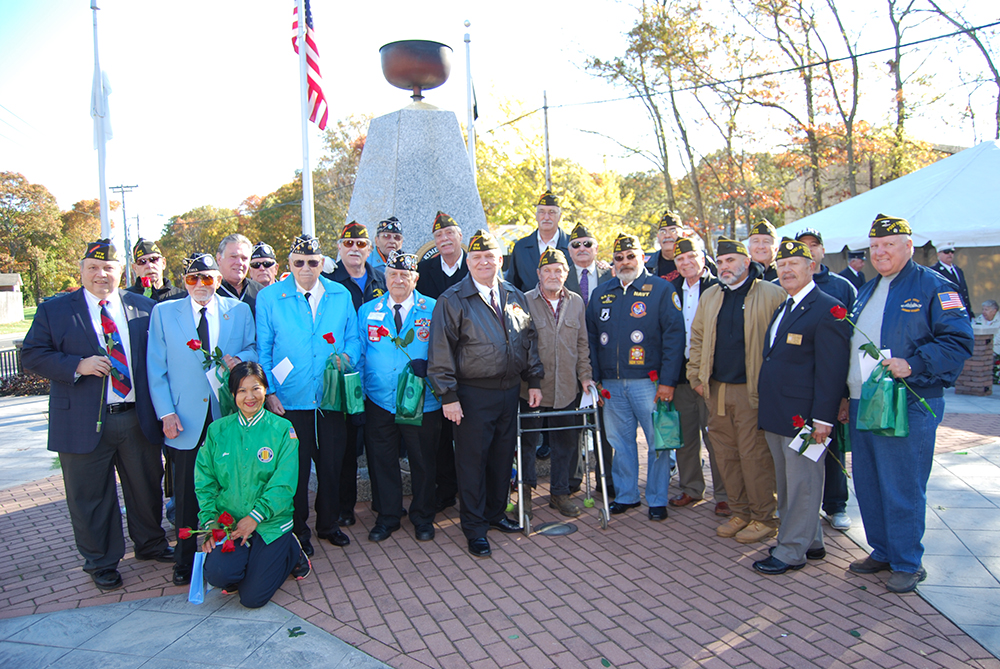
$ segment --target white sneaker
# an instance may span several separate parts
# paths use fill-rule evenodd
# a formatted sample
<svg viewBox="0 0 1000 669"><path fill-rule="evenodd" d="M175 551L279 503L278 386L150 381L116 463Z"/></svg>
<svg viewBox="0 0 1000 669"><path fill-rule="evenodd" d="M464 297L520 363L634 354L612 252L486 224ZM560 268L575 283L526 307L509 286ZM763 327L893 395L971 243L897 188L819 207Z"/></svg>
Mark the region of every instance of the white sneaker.
<svg viewBox="0 0 1000 669"><path fill-rule="evenodd" d="M845 511L833 514L828 514L827 518L831 526L835 529L842 531L850 529L852 522L850 517Z"/></svg>

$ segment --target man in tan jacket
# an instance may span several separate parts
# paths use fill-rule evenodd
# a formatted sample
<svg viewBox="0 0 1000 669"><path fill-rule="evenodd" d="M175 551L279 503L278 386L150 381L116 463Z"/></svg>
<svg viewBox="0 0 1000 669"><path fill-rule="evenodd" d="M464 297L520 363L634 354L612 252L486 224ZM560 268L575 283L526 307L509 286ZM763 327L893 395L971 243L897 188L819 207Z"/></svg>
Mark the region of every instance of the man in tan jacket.
<svg viewBox="0 0 1000 669"><path fill-rule="evenodd" d="M693 389L705 399L709 410L708 427L733 514L729 521L716 529L719 537L734 538L741 543L753 543L775 535L777 531L774 464L762 431L758 429L758 402L757 387L767 329L774 311L785 300L785 290L763 279L761 265L752 262L745 246L737 241L719 239L717 251L720 284L708 288L701 297L693 324L687 376Z"/></svg>
<svg viewBox="0 0 1000 669"><path fill-rule="evenodd" d="M578 406L581 391L593 386L584 303L581 296L564 288L570 269L562 251L549 248L541 254L537 272L539 285L526 293L529 313L538 333L538 348L545 374L541 382L543 405L541 411L572 410ZM551 450L550 507L567 517L581 516L581 508L570 500L569 482L570 466L578 441L579 430L553 429L549 434ZM525 494L526 508L530 510L530 488L535 484L534 453L522 452L524 485L519 494ZM578 424L577 417L554 417L548 419L548 427L557 428ZM522 382L521 397L528 400L528 385ZM525 427L531 429L538 421L526 421Z"/></svg>

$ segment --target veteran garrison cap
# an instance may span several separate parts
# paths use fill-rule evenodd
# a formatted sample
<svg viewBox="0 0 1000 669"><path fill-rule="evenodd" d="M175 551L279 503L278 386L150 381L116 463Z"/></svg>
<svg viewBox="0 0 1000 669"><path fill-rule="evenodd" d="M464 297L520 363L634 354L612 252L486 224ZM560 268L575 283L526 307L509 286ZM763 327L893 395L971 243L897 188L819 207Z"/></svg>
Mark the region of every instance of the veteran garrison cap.
<svg viewBox="0 0 1000 669"><path fill-rule="evenodd" d="M369 239L369 236L367 228L356 221L351 221L344 226L339 239Z"/></svg>
<svg viewBox="0 0 1000 669"><path fill-rule="evenodd" d="M692 240L688 238L680 238L674 243L673 254L674 258L686 253L692 252L697 250L697 248Z"/></svg>
<svg viewBox="0 0 1000 669"><path fill-rule="evenodd" d="M742 242L725 238L719 238L717 244L717 250L716 257L728 254L739 254L750 257L745 245Z"/></svg>
<svg viewBox="0 0 1000 669"><path fill-rule="evenodd" d="M896 217L889 216L879 213L875 219L871 227L869 234L869 238L875 238L896 235L912 235L912 230L909 224L905 219Z"/></svg>
<svg viewBox="0 0 1000 669"><path fill-rule="evenodd" d="M860 250L856 251L848 250L848 259L865 259L865 250Z"/></svg>
<svg viewBox="0 0 1000 669"><path fill-rule="evenodd" d="M458 225L456 221L449 215L438 210L432 228L432 232L434 232L447 227L457 227Z"/></svg>
<svg viewBox="0 0 1000 669"><path fill-rule="evenodd" d="M499 250L500 246L497 240L489 231L483 230L477 230L472 236L469 242L468 251L470 253L489 250Z"/></svg>
<svg viewBox="0 0 1000 669"><path fill-rule="evenodd" d="M550 264L559 264L568 267L568 263L565 256L561 250L551 248L547 248L540 256L539 265L538 264L539 269Z"/></svg>
<svg viewBox="0 0 1000 669"><path fill-rule="evenodd" d="M251 260L257 259L268 258L273 260L276 259L273 248L269 245L263 242L259 242L253 246L251 256Z"/></svg>
<svg viewBox="0 0 1000 669"><path fill-rule="evenodd" d="M554 206L559 207L558 197L554 195L551 191L547 190L540 197L535 206Z"/></svg>
<svg viewBox="0 0 1000 669"><path fill-rule="evenodd" d="M378 222L376 234L386 232L390 233L403 234L401 223L395 216L391 216L387 219Z"/></svg>
<svg viewBox="0 0 1000 669"><path fill-rule="evenodd" d="M291 246L291 253L306 255L317 255L321 254L319 240L308 234L303 234L294 239Z"/></svg>
<svg viewBox="0 0 1000 669"><path fill-rule="evenodd" d="M770 222L762 219L751 227L748 237L749 236L760 234L770 235L772 237L777 237L776 229Z"/></svg>
<svg viewBox="0 0 1000 669"><path fill-rule="evenodd" d="M636 250L641 251L641 246L638 237L622 233L614 240L613 253L618 253L627 250Z"/></svg>
<svg viewBox="0 0 1000 669"><path fill-rule="evenodd" d="M794 239L797 241L801 241L803 237L810 236L814 237L821 246L823 242L822 234L817 230L813 228L805 228L797 233Z"/></svg>
<svg viewBox="0 0 1000 669"><path fill-rule="evenodd" d="M683 224L679 215L673 212L665 211L660 218L658 229L662 229L672 227L683 227Z"/></svg>
<svg viewBox="0 0 1000 669"><path fill-rule="evenodd" d="M154 241L146 240L140 237L134 246L132 252L133 261L136 261L145 256L154 254L161 256L163 255L156 242Z"/></svg>
<svg viewBox="0 0 1000 669"><path fill-rule="evenodd" d="M569 236L569 240L570 242L574 241L578 239L587 238L595 238L582 224L579 224L574 227Z"/></svg>
<svg viewBox="0 0 1000 669"><path fill-rule="evenodd" d="M215 256L211 254L201 253L196 252L183 259L184 274L190 274L209 271L220 272Z"/></svg>
<svg viewBox="0 0 1000 669"><path fill-rule="evenodd" d="M402 270L414 272L417 271L418 259L416 255L393 250L389 253L385 266L389 269Z"/></svg>
<svg viewBox="0 0 1000 669"><path fill-rule="evenodd" d="M805 243L785 237L780 243L776 255L776 260L786 259L796 257L803 257L812 260L812 255L810 249Z"/></svg>
<svg viewBox="0 0 1000 669"><path fill-rule="evenodd" d="M110 239L104 238L88 243L83 259L92 259L106 261L121 261L117 249Z"/></svg>

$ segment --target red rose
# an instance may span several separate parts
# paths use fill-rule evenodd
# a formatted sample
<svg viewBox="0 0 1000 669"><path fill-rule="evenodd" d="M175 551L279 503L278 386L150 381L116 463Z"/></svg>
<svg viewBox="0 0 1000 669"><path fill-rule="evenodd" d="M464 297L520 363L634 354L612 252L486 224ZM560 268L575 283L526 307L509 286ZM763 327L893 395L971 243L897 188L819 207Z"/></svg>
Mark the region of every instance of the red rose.
<svg viewBox="0 0 1000 669"><path fill-rule="evenodd" d="M106 320L102 319L102 326L104 334L108 335L113 333L117 330L113 320L109 319Z"/></svg>
<svg viewBox="0 0 1000 669"><path fill-rule="evenodd" d="M649 377L653 382L657 382L658 380L658 372L655 370L651 370L649 373Z"/></svg>
<svg viewBox="0 0 1000 669"><path fill-rule="evenodd" d="M201 349L201 344L200 340L196 339L192 339L187 342L187 346L193 351L197 351Z"/></svg>
<svg viewBox="0 0 1000 669"><path fill-rule="evenodd" d="M234 519L229 512L224 512L218 517L217 521L226 528L234 523Z"/></svg>
<svg viewBox="0 0 1000 669"><path fill-rule="evenodd" d="M192 535L191 528L183 527L178 530L178 537L182 540L189 539Z"/></svg>
<svg viewBox="0 0 1000 669"><path fill-rule="evenodd" d="M792 420L794 428L800 429L805 427L805 420L799 415L795 415Z"/></svg>
<svg viewBox="0 0 1000 669"><path fill-rule="evenodd" d="M831 314L838 320L844 320L847 315L847 311L845 307L837 305L830 309Z"/></svg>
<svg viewBox="0 0 1000 669"><path fill-rule="evenodd" d="M384 326L379 326L377 331L379 336L384 337L389 336L390 334L389 330Z"/></svg>
<svg viewBox="0 0 1000 669"><path fill-rule="evenodd" d="M227 539L224 543L221 549L221 552L226 553L235 552L235 542L231 539Z"/></svg>
<svg viewBox="0 0 1000 669"><path fill-rule="evenodd" d="M144 288L151 288L153 284L152 283L152 278L148 276L145 276L140 279L141 283Z"/></svg>
<svg viewBox="0 0 1000 669"><path fill-rule="evenodd" d="M602 389L601 392L601 396L605 399L609 399L611 396L610 392L606 389Z"/></svg>
<svg viewBox="0 0 1000 669"><path fill-rule="evenodd" d="M212 537L215 542L218 542L224 540L227 534L225 530L221 529L212 529Z"/></svg>
<svg viewBox="0 0 1000 669"><path fill-rule="evenodd" d="M333 344L335 343L335 338L332 332L330 332L323 335L323 339L328 343L332 345Z"/></svg>

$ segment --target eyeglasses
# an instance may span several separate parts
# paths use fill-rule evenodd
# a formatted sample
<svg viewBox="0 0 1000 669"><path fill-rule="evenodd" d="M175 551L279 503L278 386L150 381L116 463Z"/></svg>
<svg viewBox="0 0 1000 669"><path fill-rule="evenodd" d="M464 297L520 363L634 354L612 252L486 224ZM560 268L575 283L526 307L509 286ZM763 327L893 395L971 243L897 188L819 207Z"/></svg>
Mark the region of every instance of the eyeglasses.
<svg viewBox="0 0 1000 669"><path fill-rule="evenodd" d="M212 286L215 281L215 277L211 275L199 274L190 274L185 276L185 283L189 286L196 286L199 282L204 286Z"/></svg>
<svg viewBox="0 0 1000 669"><path fill-rule="evenodd" d="M305 260L297 259L292 262L292 265L296 268L302 268L307 262L310 268L315 268L319 267L321 261L317 260Z"/></svg>
<svg viewBox="0 0 1000 669"><path fill-rule="evenodd" d="M136 265L143 266L150 264L154 264L162 260L164 258L161 256L153 256L151 257L145 257L138 259L134 261Z"/></svg>
<svg viewBox="0 0 1000 669"><path fill-rule="evenodd" d="M266 268L270 268L278 264L274 261L256 261L250 263L250 267L255 269Z"/></svg>
<svg viewBox="0 0 1000 669"><path fill-rule="evenodd" d="M403 234L383 232L378 234L379 237L387 240L391 240L402 243L403 238Z"/></svg>
<svg viewBox="0 0 1000 669"><path fill-rule="evenodd" d="M579 248L582 246L589 249L593 247L597 243L590 241L573 241L570 245L573 249Z"/></svg>
<svg viewBox="0 0 1000 669"><path fill-rule="evenodd" d="M635 260L638 256L634 253L628 253L626 254L616 254L613 258L616 263L625 261L626 260Z"/></svg>
<svg viewBox="0 0 1000 669"><path fill-rule="evenodd" d="M340 241L340 243L347 248L352 248L356 246L360 251L368 247L369 243L367 240L361 239L345 239Z"/></svg>
<svg viewBox="0 0 1000 669"><path fill-rule="evenodd" d="M953 254L956 252L953 250L943 250L945 251L941 251L941 253L948 254Z"/></svg>

